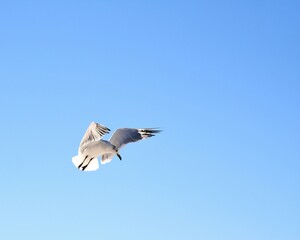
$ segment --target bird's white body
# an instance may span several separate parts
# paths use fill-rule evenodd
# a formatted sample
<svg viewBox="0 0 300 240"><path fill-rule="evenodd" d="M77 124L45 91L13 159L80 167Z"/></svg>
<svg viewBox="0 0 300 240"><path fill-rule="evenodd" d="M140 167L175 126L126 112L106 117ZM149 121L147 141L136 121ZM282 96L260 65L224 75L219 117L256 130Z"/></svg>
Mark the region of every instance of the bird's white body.
<svg viewBox="0 0 300 240"><path fill-rule="evenodd" d="M116 154L121 161L121 157L118 152L120 148L128 143L133 142L150 137L154 136L154 134L160 132L160 130L149 128L142 129L128 128L117 129L110 139L107 141L101 139L103 135L109 132L109 129L97 123L92 122L88 128L80 144L78 151L78 155L72 158L73 164L79 169L83 171L93 171L99 168L98 160L97 158L101 155L101 164L109 163Z"/></svg>
<svg viewBox="0 0 300 240"><path fill-rule="evenodd" d="M110 142L101 139L101 140L89 143L86 147L86 148L82 154L83 155L88 155L91 157L96 158L101 155L109 153L113 153L116 154L117 152L115 147Z"/></svg>

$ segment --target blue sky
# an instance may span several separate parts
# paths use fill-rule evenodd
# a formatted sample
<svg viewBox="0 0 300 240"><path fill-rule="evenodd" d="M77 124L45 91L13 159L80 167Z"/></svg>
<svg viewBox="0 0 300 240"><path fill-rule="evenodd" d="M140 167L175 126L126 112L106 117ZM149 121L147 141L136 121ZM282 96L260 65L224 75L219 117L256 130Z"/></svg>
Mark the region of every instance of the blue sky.
<svg viewBox="0 0 300 240"><path fill-rule="evenodd" d="M259 240L300 239L300 153L299 126L300 82L300 32L299 1L217 1L2 1L0 5L0 72L1 86L0 91L2 164L0 210L1 239L74 239L152 239ZM71 163L72 156L76 155L79 143L90 121L96 121L114 130L120 127L161 127L164 131L154 138L126 146L121 152L123 162L115 159L95 172L84 173L77 170Z"/></svg>

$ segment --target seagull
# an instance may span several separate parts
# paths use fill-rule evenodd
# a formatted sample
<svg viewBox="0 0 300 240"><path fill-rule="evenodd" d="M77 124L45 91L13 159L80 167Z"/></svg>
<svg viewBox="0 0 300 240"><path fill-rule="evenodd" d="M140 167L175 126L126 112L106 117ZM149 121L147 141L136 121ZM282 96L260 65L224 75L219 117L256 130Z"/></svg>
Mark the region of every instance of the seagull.
<svg viewBox="0 0 300 240"><path fill-rule="evenodd" d="M101 164L105 164L110 162L115 155L121 160L123 159L119 153L119 149L129 143L134 142L154 136L162 130L155 128L120 128L116 130L108 141L102 139L103 135L110 133L110 129L96 122L92 122L89 126L84 135L80 143L78 150L78 155L73 157L72 160L73 164L81 171L94 171L99 168L98 157L101 156Z"/></svg>

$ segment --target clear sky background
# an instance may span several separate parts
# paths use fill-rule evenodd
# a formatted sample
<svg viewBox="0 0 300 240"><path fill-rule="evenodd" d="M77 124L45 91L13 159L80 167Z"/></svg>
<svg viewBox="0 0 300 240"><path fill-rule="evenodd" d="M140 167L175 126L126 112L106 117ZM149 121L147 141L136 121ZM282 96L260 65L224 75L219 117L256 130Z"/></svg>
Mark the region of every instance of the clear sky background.
<svg viewBox="0 0 300 240"><path fill-rule="evenodd" d="M0 239L10 240L97 239L144 239L265 240L300 240L300 54L300 1L117 1L0 1L0 102L1 112ZM151 139L128 145L121 152L123 162L116 158L108 165L101 165L97 172L79 172L71 162L86 129L91 121L96 121L114 130L120 127L161 127L164 131Z"/></svg>

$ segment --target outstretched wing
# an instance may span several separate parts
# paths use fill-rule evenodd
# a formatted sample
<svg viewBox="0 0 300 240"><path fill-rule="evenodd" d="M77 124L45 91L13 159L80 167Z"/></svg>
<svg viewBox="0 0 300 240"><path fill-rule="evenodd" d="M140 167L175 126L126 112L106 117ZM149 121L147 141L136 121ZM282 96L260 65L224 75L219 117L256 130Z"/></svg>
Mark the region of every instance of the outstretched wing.
<svg viewBox="0 0 300 240"><path fill-rule="evenodd" d="M84 153L83 152L88 144L91 142L100 140L102 137L104 135L108 133L109 133L110 129L104 126L94 122L92 122L89 126L82 139L78 150L78 154Z"/></svg>
<svg viewBox="0 0 300 240"><path fill-rule="evenodd" d="M126 144L131 142L135 142L144 139L154 136L155 136L155 134L160 132L162 131L156 128L146 128L142 129L128 128L120 128L122 129L117 129L109 140L109 142L116 146L116 148L120 148Z"/></svg>

